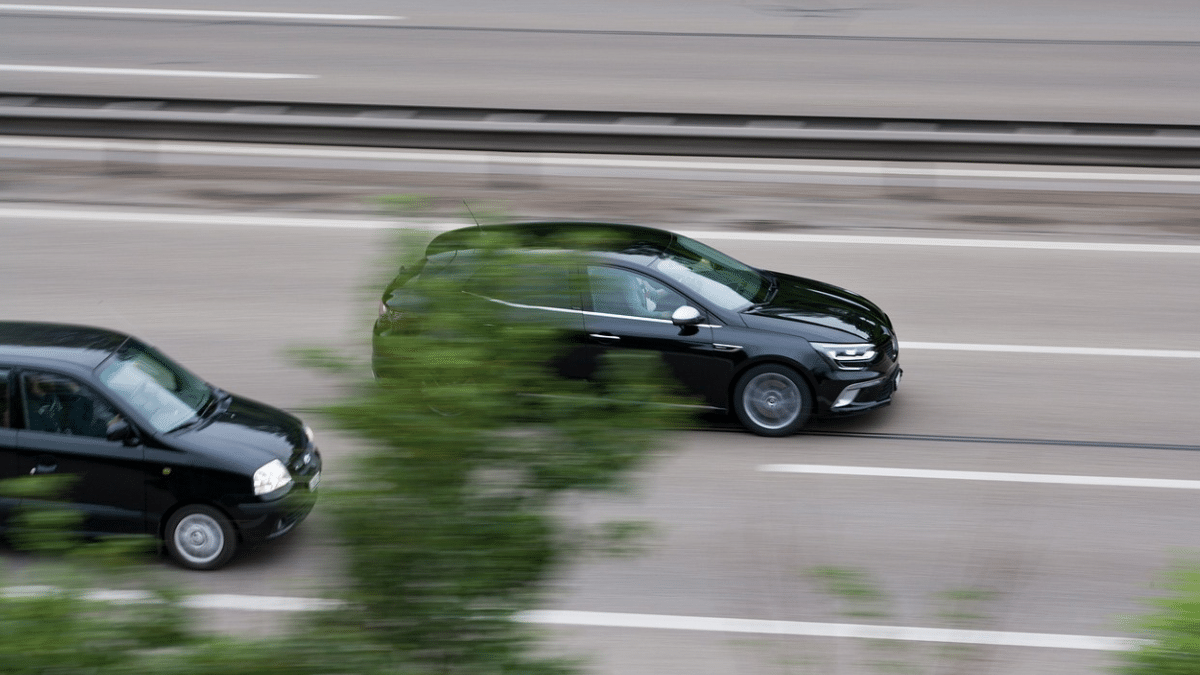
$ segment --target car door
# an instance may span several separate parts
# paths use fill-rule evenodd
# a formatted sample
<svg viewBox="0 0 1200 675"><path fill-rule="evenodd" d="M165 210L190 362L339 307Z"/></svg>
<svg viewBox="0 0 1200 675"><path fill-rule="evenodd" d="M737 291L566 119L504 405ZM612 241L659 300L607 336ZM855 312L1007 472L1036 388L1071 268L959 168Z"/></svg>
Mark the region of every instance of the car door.
<svg viewBox="0 0 1200 675"><path fill-rule="evenodd" d="M44 501L50 503L68 503L84 512L83 529L88 532L141 534L145 532L145 484L144 447L107 440L109 426L121 420L116 408L96 391L71 377L46 371L23 370L16 382L19 397L22 427L17 436L17 471L22 474L67 475L71 478L64 494Z"/></svg>
<svg viewBox="0 0 1200 675"><path fill-rule="evenodd" d="M558 350L549 358L551 366L565 377L585 378L589 373L580 353L586 339L582 295L577 283L573 262L561 256L531 256L529 261L510 264L506 269L506 278L503 284L491 283L484 287L476 287L471 291L507 306L504 316L508 322L524 322L557 332L560 339Z"/></svg>
<svg viewBox="0 0 1200 675"><path fill-rule="evenodd" d="M628 269L598 264L588 264L585 273L590 311L585 314L586 333L595 354L616 350L643 350L660 354L667 369L690 394L699 394L702 404L717 407L725 406L727 387L734 368L731 355L714 346L712 327L706 323L690 326L677 326L672 323L671 313L680 306L691 305L704 313L704 309L670 286L654 278Z"/></svg>
<svg viewBox="0 0 1200 675"><path fill-rule="evenodd" d="M12 422L15 405L11 392L10 377L12 370L0 364L0 481L21 476L17 458L17 431ZM19 504L19 498L10 494L0 484L0 528L6 526L9 514Z"/></svg>

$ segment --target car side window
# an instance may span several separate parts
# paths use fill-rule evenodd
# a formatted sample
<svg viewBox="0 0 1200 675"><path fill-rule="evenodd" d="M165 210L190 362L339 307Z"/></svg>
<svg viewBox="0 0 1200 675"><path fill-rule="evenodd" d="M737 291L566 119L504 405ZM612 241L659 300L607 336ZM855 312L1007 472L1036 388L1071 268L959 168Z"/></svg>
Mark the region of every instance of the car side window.
<svg viewBox="0 0 1200 675"><path fill-rule="evenodd" d="M118 414L106 400L87 388L70 378L55 374L42 372L25 372L22 377L21 389L25 426L27 430L89 437L106 438L110 424L120 419Z"/></svg>
<svg viewBox="0 0 1200 675"><path fill-rule="evenodd" d="M643 318L669 319L673 311L687 303L686 299L665 285L649 277L622 269L595 265L586 268L593 311L602 313Z"/></svg>
<svg viewBox="0 0 1200 675"><path fill-rule="evenodd" d="M0 368L0 428L9 428L12 426L11 421L11 397L9 391L9 371Z"/></svg>
<svg viewBox="0 0 1200 675"><path fill-rule="evenodd" d="M505 283L486 288L482 286L471 290L485 296L525 305L566 309L578 308L577 294L572 291L570 280L570 270L566 265L533 263L511 265Z"/></svg>

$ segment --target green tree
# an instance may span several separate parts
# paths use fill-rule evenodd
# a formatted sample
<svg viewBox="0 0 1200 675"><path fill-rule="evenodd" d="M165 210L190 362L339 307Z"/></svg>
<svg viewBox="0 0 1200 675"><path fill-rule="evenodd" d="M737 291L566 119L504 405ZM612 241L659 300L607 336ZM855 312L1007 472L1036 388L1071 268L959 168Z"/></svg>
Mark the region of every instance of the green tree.
<svg viewBox="0 0 1200 675"><path fill-rule="evenodd" d="M575 552L638 530L637 525L571 526L559 513L562 496L577 491L615 489L658 446L661 430L677 423L678 409L661 390L657 357L612 358L594 382L563 381L547 363L563 344L553 323L514 320L507 307L463 292L460 284L424 284L421 320L383 352L389 379L354 378L347 358L326 352L309 354L310 360L351 378L348 395L324 410L338 426L362 438L367 446L345 487L328 492L320 507L334 510L348 555L350 576L343 609L317 614L295 631L277 638L248 640L200 634L178 593L159 591L122 604L94 599L88 588L143 585L154 576L145 566L146 540L118 540L84 546L66 534L79 516L63 509L31 510L16 515L17 544L34 552L22 555L20 584L42 586L25 593L0 593L0 673L23 675L208 675L286 675L551 674L572 672L575 663L538 656L537 635L518 615L542 602L545 583ZM517 282L507 273L515 261L500 242L484 253L476 281L495 290ZM48 494L65 486L54 478L21 478L0 488L27 498ZM11 573L0 584L12 589Z"/></svg>
<svg viewBox="0 0 1200 675"><path fill-rule="evenodd" d="M326 410L338 426L368 440L371 450L359 460L355 481L338 497L335 506L349 552L351 571L350 609L323 619L327 625L386 646L394 660L420 672L487 673L552 673L570 670L567 663L534 658L530 627L515 620L519 612L538 606L546 581L580 544L596 533L569 528L555 511L561 496L569 491L609 489L620 485L629 470L648 457L678 413L661 389L657 357L632 355L609 361L596 382L563 380L548 363L564 342L552 323L514 319L511 307L463 292L461 277L443 283L424 281L417 286L420 319L383 349L387 379L360 383L350 396ZM506 251L505 242L494 242L475 265L471 284L503 297L505 287L526 282L508 273L512 266L529 262Z"/></svg>

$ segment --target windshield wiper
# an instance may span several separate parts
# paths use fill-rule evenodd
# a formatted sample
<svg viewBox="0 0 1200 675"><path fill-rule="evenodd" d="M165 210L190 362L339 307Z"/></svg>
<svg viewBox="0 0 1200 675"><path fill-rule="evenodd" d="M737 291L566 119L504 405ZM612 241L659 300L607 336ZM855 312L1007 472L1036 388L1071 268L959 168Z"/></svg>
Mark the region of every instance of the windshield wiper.
<svg viewBox="0 0 1200 675"><path fill-rule="evenodd" d="M232 395L216 387L210 387L210 391L207 399L201 407L195 414L195 416L170 429L167 433L171 433L187 427L195 426L209 417L218 410L219 404L230 399Z"/></svg>
<svg viewBox="0 0 1200 675"><path fill-rule="evenodd" d="M205 418L214 413L217 409L219 403L226 401L232 397L229 393L216 387L210 386L210 390L209 397L197 413L200 418Z"/></svg>
<svg viewBox="0 0 1200 675"><path fill-rule="evenodd" d="M744 311L754 311L762 308L768 305L774 300L779 288L779 283L777 278L772 276L763 275L768 280L769 284L765 298L760 302L750 304Z"/></svg>

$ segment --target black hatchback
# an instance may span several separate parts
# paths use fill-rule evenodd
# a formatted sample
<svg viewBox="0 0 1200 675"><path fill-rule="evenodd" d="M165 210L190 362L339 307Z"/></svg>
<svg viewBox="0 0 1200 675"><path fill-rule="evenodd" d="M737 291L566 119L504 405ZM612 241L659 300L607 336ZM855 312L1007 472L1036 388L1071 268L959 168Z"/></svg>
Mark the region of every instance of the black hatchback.
<svg viewBox="0 0 1200 675"><path fill-rule="evenodd" d="M254 543L282 536L304 519L314 505L322 462L310 428L287 412L228 393L207 383L135 337L104 329L62 324L0 322L0 480L34 474L68 474L67 493L40 502L42 506L67 505L82 512L83 534L147 534L160 537L177 563L192 569L215 569L229 561L241 543ZM11 513L31 500L0 494L0 529L8 525Z"/></svg>
<svg viewBox="0 0 1200 675"><path fill-rule="evenodd" d="M504 304L517 312L541 314L569 334L565 355L555 361L564 375L586 378L594 371L599 355L608 350L646 350L659 353L674 376L706 407L733 413L748 430L766 436L784 436L798 431L811 416L826 417L861 413L889 404L902 376L898 361L898 344L891 320L878 306L858 294L826 283L751 267L692 239L671 232L641 226L583 223L531 223L463 228L433 238L420 262L402 271L384 291L374 330L376 376L386 376L386 355L396 353L394 340L402 340L418 306L413 297L423 278L451 279L477 298ZM493 240L527 255L529 263L512 265L510 274L528 276L530 283L507 284L502 291L471 282L477 252L488 247ZM537 253L565 249L578 255L541 258Z"/></svg>

